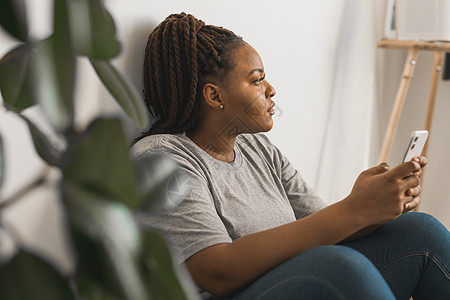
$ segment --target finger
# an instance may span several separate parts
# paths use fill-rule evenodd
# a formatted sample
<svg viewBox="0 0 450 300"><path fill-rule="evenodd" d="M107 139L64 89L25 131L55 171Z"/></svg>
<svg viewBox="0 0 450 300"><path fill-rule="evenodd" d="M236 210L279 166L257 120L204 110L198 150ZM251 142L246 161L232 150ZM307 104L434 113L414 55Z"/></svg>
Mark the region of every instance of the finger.
<svg viewBox="0 0 450 300"><path fill-rule="evenodd" d="M418 156L416 157L415 157L411 160L418 162L422 168L426 166L428 162L428 159L424 156Z"/></svg>
<svg viewBox="0 0 450 300"><path fill-rule="evenodd" d="M405 178L401 181L401 185L400 188L405 190L405 193L406 195L411 187L412 191L411 195L407 195L409 196L413 196L416 190L413 189L418 188L416 187L420 186L420 177L412 175Z"/></svg>
<svg viewBox="0 0 450 300"><path fill-rule="evenodd" d="M391 168L387 162L383 162L378 165L381 166L387 170L390 170Z"/></svg>
<svg viewBox="0 0 450 300"><path fill-rule="evenodd" d="M366 170L365 173L372 175L376 175L384 173L387 171L389 171L391 169L389 165L385 162L383 162L376 166Z"/></svg>
<svg viewBox="0 0 450 300"><path fill-rule="evenodd" d="M420 184L417 186L412 188L408 188L405 193L407 195L405 196L410 196L415 197L419 196L421 192L421 188L422 189Z"/></svg>
<svg viewBox="0 0 450 300"><path fill-rule="evenodd" d="M415 176L421 177L423 173L422 169L418 170L420 171L414 172L411 174Z"/></svg>
<svg viewBox="0 0 450 300"><path fill-rule="evenodd" d="M390 176L395 179L402 179L410 175L414 172L417 172L421 170L420 164L414 161L410 161L401 164L397 166L389 171Z"/></svg>
<svg viewBox="0 0 450 300"><path fill-rule="evenodd" d="M404 204L404 208L403 213L410 211L418 207L419 203L420 205L421 197L419 196L415 197L411 200L411 201Z"/></svg>
<svg viewBox="0 0 450 300"><path fill-rule="evenodd" d="M413 190L412 188L408 188L405 193L407 196L413 196L414 191Z"/></svg>
<svg viewBox="0 0 450 300"><path fill-rule="evenodd" d="M423 174L422 169L418 170L420 171L414 172L413 171L413 175L420 176L418 177L422 176L422 172Z"/></svg>

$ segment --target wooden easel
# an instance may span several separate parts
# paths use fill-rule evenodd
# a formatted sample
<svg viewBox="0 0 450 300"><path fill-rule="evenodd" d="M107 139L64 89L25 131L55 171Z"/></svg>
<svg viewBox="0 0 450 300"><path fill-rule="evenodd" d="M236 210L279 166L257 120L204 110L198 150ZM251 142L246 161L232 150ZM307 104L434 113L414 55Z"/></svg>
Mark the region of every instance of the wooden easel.
<svg viewBox="0 0 450 300"><path fill-rule="evenodd" d="M385 162L388 158L391 147L398 125L403 106L407 93L411 79L413 75L419 52L420 51L434 51L434 59L431 77L431 83L425 122L424 129L428 130L431 136L431 127L439 78L442 68L442 58L444 52L450 52L450 43L421 42L417 41L382 40L378 43L378 47L389 49L403 49L408 50L408 54L405 63L399 88L398 88L396 97L384 139L381 152L379 158L379 162ZM428 141L422 153L426 156L428 149Z"/></svg>

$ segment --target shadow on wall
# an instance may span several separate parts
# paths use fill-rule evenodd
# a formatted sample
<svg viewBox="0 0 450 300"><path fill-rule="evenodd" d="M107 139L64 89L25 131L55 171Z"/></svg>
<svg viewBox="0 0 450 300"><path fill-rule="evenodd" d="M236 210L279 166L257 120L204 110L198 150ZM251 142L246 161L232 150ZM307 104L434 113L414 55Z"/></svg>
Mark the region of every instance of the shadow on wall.
<svg viewBox="0 0 450 300"><path fill-rule="evenodd" d="M123 52L117 63L117 67L124 72L136 87L143 97L143 69L145 49L148 37L150 34L159 23L153 22L142 22L132 24L121 33L122 37L121 37L123 48ZM137 126L126 116L124 116L124 125L128 138L129 136L130 141L141 134L141 132ZM149 113L150 123L150 127L154 121L151 115Z"/></svg>

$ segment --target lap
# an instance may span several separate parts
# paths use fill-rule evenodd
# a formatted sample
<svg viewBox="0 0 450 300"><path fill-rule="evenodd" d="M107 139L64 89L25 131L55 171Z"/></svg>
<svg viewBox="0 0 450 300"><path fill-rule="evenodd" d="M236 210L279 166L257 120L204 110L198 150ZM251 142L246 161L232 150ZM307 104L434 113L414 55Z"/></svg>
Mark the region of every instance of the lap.
<svg viewBox="0 0 450 300"><path fill-rule="evenodd" d="M275 268L257 280L247 288L235 296L230 298L235 300L246 299L368 299L395 299L388 286L373 264L364 256L349 247L334 245L315 248L300 254Z"/></svg>
<svg viewBox="0 0 450 300"><path fill-rule="evenodd" d="M318 247L302 253L275 268L258 279L245 289L230 299L349 299L353 298L376 299L394 299L393 291L397 299L407 299L416 291L416 295L427 295L430 290L440 290L441 295L447 295L445 289L450 285L449 268L450 240L448 230L434 218L426 214L410 212L391 222L385 224L369 235L354 241L337 245ZM421 283L422 289L416 289Z"/></svg>

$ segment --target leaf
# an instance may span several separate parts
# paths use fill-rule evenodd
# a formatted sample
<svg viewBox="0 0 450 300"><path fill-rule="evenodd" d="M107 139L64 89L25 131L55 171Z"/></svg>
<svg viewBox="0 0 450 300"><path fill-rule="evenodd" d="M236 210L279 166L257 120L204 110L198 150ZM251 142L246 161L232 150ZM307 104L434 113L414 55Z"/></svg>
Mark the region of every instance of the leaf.
<svg viewBox="0 0 450 300"><path fill-rule="evenodd" d="M29 65L32 48L24 44L22 44L7 53L0 61L0 88L4 100L8 107L17 112L19 112L28 107L34 104L34 99L33 99Z"/></svg>
<svg viewBox="0 0 450 300"><path fill-rule="evenodd" d="M0 189L2 185L4 180L5 175L5 157L3 144L3 140L1 134L0 137Z"/></svg>
<svg viewBox="0 0 450 300"><path fill-rule="evenodd" d="M69 286L68 281L62 277L59 273L48 264L41 259L34 255L21 251L10 261L0 267L0 299L16 300L29 299L43 299L50 300L69 299L76 299Z"/></svg>
<svg viewBox="0 0 450 300"><path fill-rule="evenodd" d="M69 25L67 0L54 0L54 33L51 39L53 50L53 58L56 63L55 67L57 74L57 78L62 96L63 103L67 111L72 115L73 113L73 100L74 84L76 68L76 61L71 40L71 34Z"/></svg>
<svg viewBox="0 0 450 300"><path fill-rule="evenodd" d="M19 114L19 115L27 124L30 130L30 133L32 137L36 151L42 159L51 165L56 166L60 166L63 155L65 151L65 147L59 147L52 142L35 124L23 115Z"/></svg>
<svg viewBox="0 0 450 300"><path fill-rule="evenodd" d="M141 265L147 281L149 292L156 299L166 300L187 299L197 299L194 295L192 286L187 287L183 287L181 278L174 266L171 254L164 240L156 233L149 231L145 231L143 234L143 252ZM190 292L191 297L188 297L186 292Z"/></svg>
<svg viewBox="0 0 450 300"><path fill-rule="evenodd" d="M74 57L70 55L56 55L59 51L70 53L70 48L66 47L56 47L58 44L53 35L51 37L36 44L36 53L32 55L31 64L31 71L33 91L33 95L36 103L40 103L49 121L58 132L63 133L67 132L72 126L74 116L74 112L72 96L73 88L73 66L75 62ZM66 71L63 70L67 67Z"/></svg>
<svg viewBox="0 0 450 300"><path fill-rule="evenodd" d="M26 14L25 5L23 0L2 0L0 3L0 23L11 35L24 42L27 40L28 32L28 28L26 20Z"/></svg>
<svg viewBox="0 0 450 300"><path fill-rule="evenodd" d="M130 160L126 138L119 120L97 120L90 125L81 141L71 146L68 163L63 169L64 177L68 180L78 185L91 188L102 194L106 195L110 198L125 204L131 207L136 207L140 201L138 197L137 186L133 167Z"/></svg>
<svg viewBox="0 0 450 300"><path fill-rule="evenodd" d="M72 126L74 113L73 102L74 76L75 70L75 58L71 52L71 45L65 44L63 34L58 34L39 42L34 45L34 50L31 46L21 45L8 53L0 62L0 87L4 99L8 106L15 111L19 112L28 107L37 103L41 104L45 113L53 127L59 132L65 132Z"/></svg>
<svg viewBox="0 0 450 300"><path fill-rule="evenodd" d="M94 190L84 188L66 180L63 185L63 193L75 246L82 270L90 273L90 277L96 280L120 299L145 299L145 289L137 266L140 244L139 234L131 215L124 205L114 202L106 196ZM81 292L90 294L87 290Z"/></svg>
<svg viewBox="0 0 450 300"><path fill-rule="evenodd" d="M140 194L143 201L142 207L147 211L155 211L171 209L178 205L181 200L186 196L189 190L188 179L187 174L183 172L172 158L163 152L145 152L143 155L136 157L134 161L137 172L137 176Z"/></svg>
<svg viewBox="0 0 450 300"><path fill-rule="evenodd" d="M82 55L98 59L109 59L118 55L121 50L121 46L116 37L116 29L114 21L112 17L105 7L101 0L68 0L69 12L69 18L72 38L76 53Z"/></svg>
<svg viewBox="0 0 450 300"><path fill-rule="evenodd" d="M77 272L76 281L76 285L78 294L80 299L99 300L120 300L120 298L112 293L113 292L103 285L97 280L91 276L87 270L80 265Z"/></svg>
<svg viewBox="0 0 450 300"><path fill-rule="evenodd" d="M91 59L91 63L105 86L118 103L130 118L142 129L147 128L149 119L147 114L147 110L144 105L142 98L135 87L128 78L106 60L99 60Z"/></svg>
<svg viewBox="0 0 450 300"><path fill-rule="evenodd" d="M54 0L54 34L47 39L36 44L36 55L32 55L32 71L33 91L36 98L35 102L41 104L44 111L50 122L57 132L64 133L70 130L72 126L74 117L74 109L73 98L75 71L75 56L71 44L69 23L68 21L66 0Z"/></svg>

